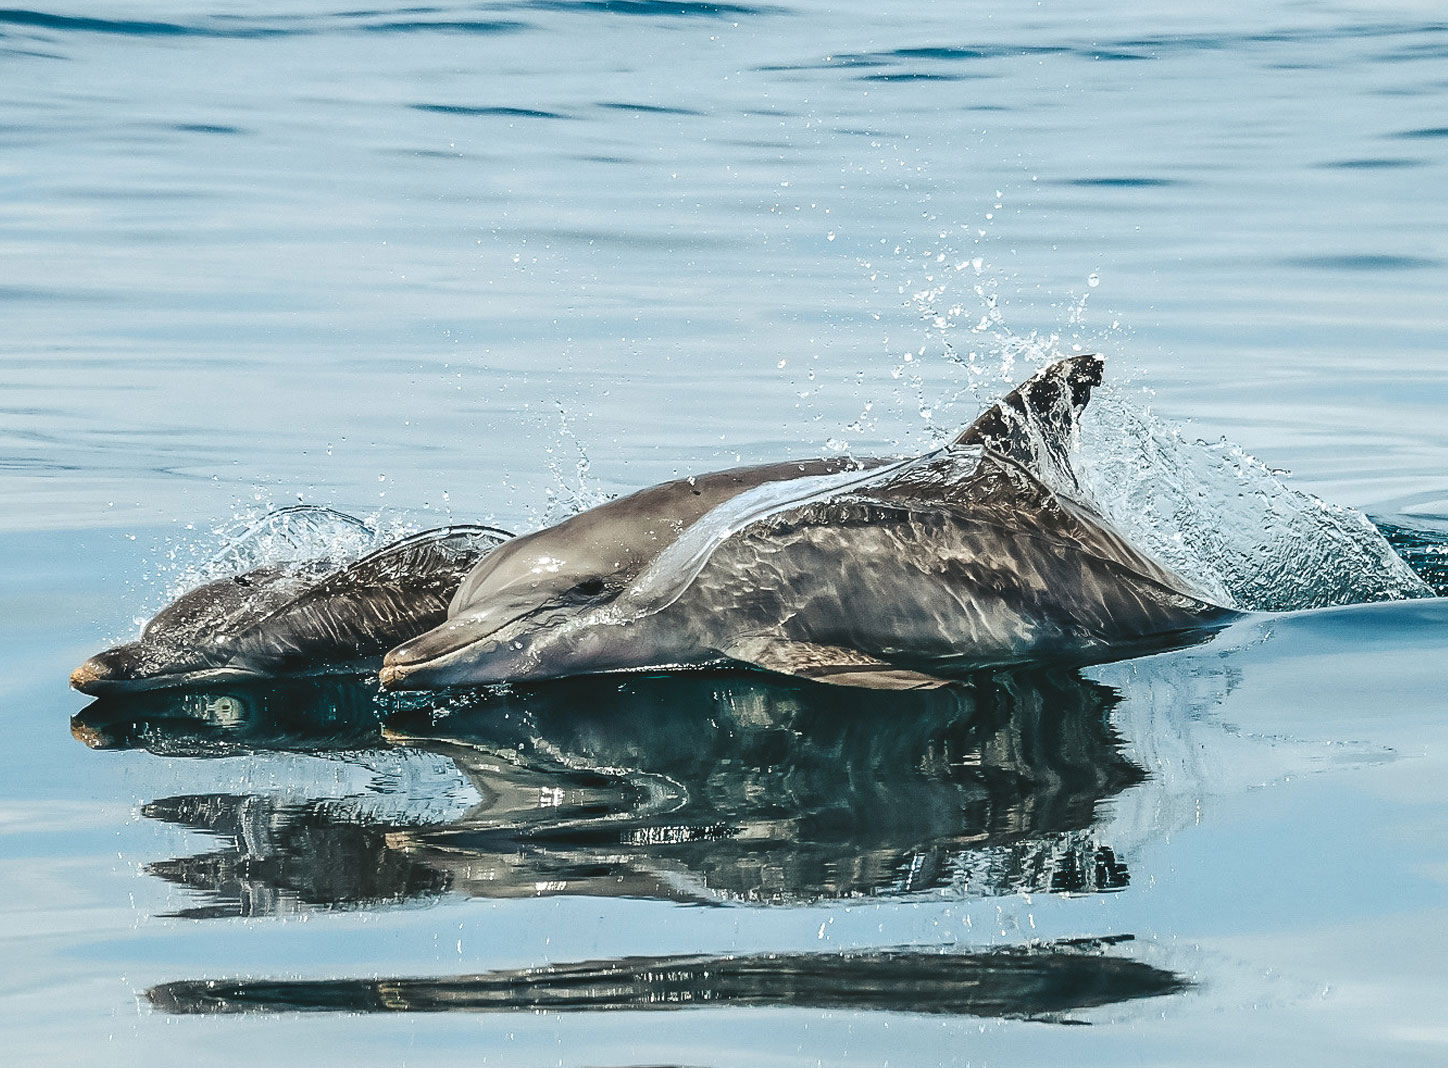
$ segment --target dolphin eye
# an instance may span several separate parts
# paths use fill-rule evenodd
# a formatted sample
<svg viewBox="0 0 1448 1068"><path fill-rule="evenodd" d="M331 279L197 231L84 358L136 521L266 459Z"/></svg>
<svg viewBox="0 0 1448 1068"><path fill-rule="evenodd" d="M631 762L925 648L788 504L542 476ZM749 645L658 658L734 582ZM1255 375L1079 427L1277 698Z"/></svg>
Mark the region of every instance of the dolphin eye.
<svg viewBox="0 0 1448 1068"><path fill-rule="evenodd" d="M584 580L575 585L572 592L583 596L594 597L604 592L606 582L601 578L596 577Z"/></svg>

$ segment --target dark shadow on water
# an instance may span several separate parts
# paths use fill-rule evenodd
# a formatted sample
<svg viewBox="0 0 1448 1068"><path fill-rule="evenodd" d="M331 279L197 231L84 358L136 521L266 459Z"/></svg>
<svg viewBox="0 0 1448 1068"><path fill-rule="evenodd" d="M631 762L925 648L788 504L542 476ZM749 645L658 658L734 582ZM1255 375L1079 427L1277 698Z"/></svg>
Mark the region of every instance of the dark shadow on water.
<svg viewBox="0 0 1448 1068"><path fill-rule="evenodd" d="M1100 804L1145 777L1124 755L1109 718L1117 693L1061 667L988 672L935 691L883 692L778 680L758 674L705 674L577 679L503 692L460 692L439 697L379 695L370 680L330 678L232 688L222 693L158 693L97 701L74 719L73 732L93 747L144 748L171 755L222 755L288 748L307 752L393 745L403 752L379 755L428 768L477 801L438 815L435 786L413 782L379 808L377 795L317 798L224 792L158 799L142 807L145 816L201 832L220 843L215 851L153 863L148 870L201 896L183 916L254 915L305 908L371 907L448 893L493 898L563 894L774 904L884 895L1110 891L1127 885L1127 866L1092 832ZM407 789L426 793L412 809Z"/></svg>
<svg viewBox="0 0 1448 1068"><path fill-rule="evenodd" d="M905 949L836 954L764 954L740 956L635 957L449 977L283 981L253 980L189 980L158 985L145 993L154 1008L174 1014L305 1013L660 1011L710 1007L769 1007L1017 1018L1070 1022L1065 1013L1182 992L1190 984L1175 973L1107 952L1120 938L979 951L936 953Z"/></svg>

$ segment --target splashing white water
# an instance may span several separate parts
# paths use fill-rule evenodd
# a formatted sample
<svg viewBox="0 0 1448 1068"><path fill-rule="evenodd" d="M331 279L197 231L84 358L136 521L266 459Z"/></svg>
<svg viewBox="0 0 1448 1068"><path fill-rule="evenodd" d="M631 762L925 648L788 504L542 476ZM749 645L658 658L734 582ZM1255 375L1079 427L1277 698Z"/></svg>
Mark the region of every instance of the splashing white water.
<svg viewBox="0 0 1448 1068"><path fill-rule="evenodd" d="M1071 472L1041 471L1055 490L1083 498L1137 545L1217 603L1242 610L1281 611L1432 595L1432 591L1402 560L1371 521L1354 509L1329 503L1286 484L1265 465L1231 441L1203 442L1149 411L1143 396L1106 383L1095 389L1070 450ZM1003 393L1036 370L1070 354L1058 350L1056 335L1011 336L995 358L958 361L967 374L959 396L979 397Z"/></svg>
<svg viewBox="0 0 1448 1068"><path fill-rule="evenodd" d="M1054 488L1074 496L1082 496L1127 537L1219 604L1247 610L1286 610L1431 595L1433 591L1406 565L1366 516L1288 486L1267 467L1232 442L1203 443L1152 413L1141 400L1113 383L1122 381L1121 361L1108 355L1106 384L1096 389L1069 455L1073 470L1056 479L1043 472ZM911 290L908 301L920 315L924 345L897 369L917 392L928 441L937 442L970 422L970 409L982 409L1045 365L1089 349L1110 348L1119 335L1116 321L1106 330L1086 328L1088 298L1100 279L1094 274L1086 279L1086 290L1066 305L1064 333L1015 332L1005 319L997 293L997 272L979 258L924 274L927 286ZM930 398L926 377L947 379ZM926 376L927 353L939 354L932 375Z"/></svg>
<svg viewBox="0 0 1448 1068"><path fill-rule="evenodd" d="M373 516L363 520L326 507L297 505L255 514L238 514L233 520L210 529L211 537L168 538L157 548L153 571L145 584L149 609L153 610L202 584L266 566L300 570L324 564L329 568L345 566L417 529L400 518ZM149 616L135 619L138 626Z"/></svg>
<svg viewBox="0 0 1448 1068"><path fill-rule="evenodd" d="M272 566L323 559L344 562L357 559L378 545L378 531L366 522L330 508L310 506L294 506L271 512L257 519L238 522L222 534L224 544L208 562L207 569L219 575L237 574L266 565Z"/></svg>
<svg viewBox="0 0 1448 1068"><path fill-rule="evenodd" d="M1087 409L1074 462L1082 484L1102 513L1128 537L1221 604L1242 609L1279 611L1432 595L1431 591L1396 553L1369 519L1351 508L1334 505L1285 484L1263 464L1226 439L1211 443L1195 440L1116 390L1100 387Z"/></svg>
<svg viewBox="0 0 1448 1068"><path fill-rule="evenodd" d="M547 468L552 478L552 486L545 486L545 500L542 506L530 508L530 529L539 529L553 525L610 499L591 475L591 462L584 444L573 428L573 418L568 407L561 401L554 401L559 423L552 443L544 446ZM566 468L570 452L573 456L571 474Z"/></svg>

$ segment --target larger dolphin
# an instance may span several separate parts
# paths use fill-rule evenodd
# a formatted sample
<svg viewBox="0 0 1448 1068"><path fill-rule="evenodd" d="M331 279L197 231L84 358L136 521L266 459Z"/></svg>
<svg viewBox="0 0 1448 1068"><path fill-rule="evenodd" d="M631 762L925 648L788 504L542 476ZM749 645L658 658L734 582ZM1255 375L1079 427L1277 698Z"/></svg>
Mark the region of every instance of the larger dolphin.
<svg viewBox="0 0 1448 1068"><path fill-rule="evenodd" d="M1230 614L1122 538L1092 506L1072 475L1068 454L1077 419L1104 370L1101 358L1086 354L1050 365L992 407L947 446L906 460L811 460L744 468L670 482L613 501L500 547L471 571L453 598L446 623L394 649L385 658L380 680L390 689L490 683L626 670L666 669L734 662L823 681L882 687L935 685L936 674L1041 657L1107 658L1126 645L1211 626Z"/></svg>

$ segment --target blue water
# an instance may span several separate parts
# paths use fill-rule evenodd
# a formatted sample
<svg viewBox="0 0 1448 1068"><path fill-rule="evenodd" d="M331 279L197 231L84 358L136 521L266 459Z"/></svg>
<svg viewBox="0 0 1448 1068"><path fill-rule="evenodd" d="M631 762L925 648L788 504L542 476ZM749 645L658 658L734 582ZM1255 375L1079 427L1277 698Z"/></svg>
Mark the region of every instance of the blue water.
<svg viewBox="0 0 1448 1068"><path fill-rule="evenodd" d="M1438 4L975 5L437 2L403 7L114 2L0 11L0 642L7 744L0 759L0 1035L18 1063L249 1061L530 1065L1443 1063L1448 1057L1446 615L1440 599L1254 617L1197 647L1054 678L985 685L958 708L841 708L837 760L820 754L838 724L792 689L523 697L490 719L489 709L376 708L356 691L90 713L64 680L84 656L130 632L228 528L299 498L398 526L467 519L523 529L591 501L681 473L786 456L911 451L971 419L982 390L1075 346L1105 352L1116 394L1209 441L1225 434L1304 491L1426 531L1448 514L1448 25ZM570 1012L519 996L483 1003L486 976L556 999L562 973L517 970L634 959L649 976L583 986ZM1102 998L1062 1006L1031 978L1039 960L1092 971ZM633 737L635 778L576 781L537 752L606 764ZM890 976L890 951L928 975L980 981L989 998ZM971 760L931 764L935 736L887 729L903 714L943 732ZM205 978L260 1012L219 1014L184 985ZM296 1012L320 996L305 980L342 980L334 1012ZM647 808L672 791L693 838ZM508 768L473 754L536 744ZM696 733L721 770L684 760ZM445 989L456 1012L408 1012ZM724 958L774 961L733 980ZM615 814L632 838L587 823ZM918 959L945 950L958 972Z"/></svg>

